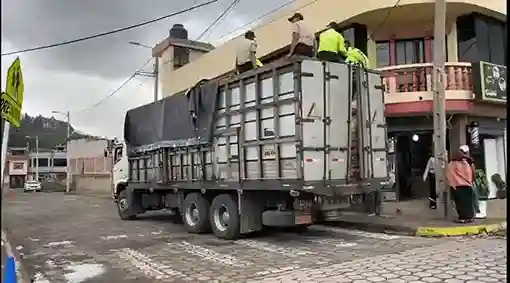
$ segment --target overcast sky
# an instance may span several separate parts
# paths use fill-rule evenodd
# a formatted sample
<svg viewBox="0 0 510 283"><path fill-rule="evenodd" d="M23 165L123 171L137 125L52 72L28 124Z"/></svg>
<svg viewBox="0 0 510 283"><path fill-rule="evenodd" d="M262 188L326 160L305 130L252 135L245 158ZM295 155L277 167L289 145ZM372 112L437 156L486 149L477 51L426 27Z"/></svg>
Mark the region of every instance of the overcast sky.
<svg viewBox="0 0 510 283"><path fill-rule="evenodd" d="M20 54L22 64L25 87L23 111L33 116L42 115L63 120L62 116L51 114L52 110L63 111L71 110L71 124L79 130L96 135L122 138L123 120L126 110L152 101L152 78L136 77L115 96L99 106L87 111L78 111L100 100L116 88L151 56L151 50L127 44L131 40L152 46L166 38L171 27L176 23L183 23L188 30L190 39L196 38L233 0L222 0L208 6L182 15L129 31L88 41L50 49ZM1 0L2 21L1 46L2 53L73 39L115 29L149 20L187 8L195 1L159 0L142 1L133 0ZM232 13L204 39L214 43L230 30L255 19L260 15L290 0L241 0ZM2 56L1 69L2 90L4 88L6 71L16 56ZM145 70L151 70L152 61ZM198 4L208 0L196 0Z"/></svg>

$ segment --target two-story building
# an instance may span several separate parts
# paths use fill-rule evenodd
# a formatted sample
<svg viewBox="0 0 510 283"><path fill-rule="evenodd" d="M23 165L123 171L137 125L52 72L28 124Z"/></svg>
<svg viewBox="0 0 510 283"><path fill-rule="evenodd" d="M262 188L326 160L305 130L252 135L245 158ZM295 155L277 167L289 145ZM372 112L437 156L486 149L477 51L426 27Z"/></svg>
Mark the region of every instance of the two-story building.
<svg viewBox="0 0 510 283"><path fill-rule="evenodd" d="M12 147L8 149L6 160L6 169L4 173L3 180L4 184L8 184L8 187L12 189L23 188L25 183L27 180L27 176L29 164L29 160L27 156L27 148L22 148Z"/></svg>
<svg viewBox="0 0 510 283"><path fill-rule="evenodd" d="M29 178L34 179L38 177L40 181L64 181L66 177L66 170L67 166L66 151L62 150L40 150L37 152L33 151L29 152L28 157L30 161L30 165L28 173L29 174Z"/></svg>
<svg viewBox="0 0 510 283"><path fill-rule="evenodd" d="M342 23L344 37L367 54L370 60L370 68L380 71L384 87L389 140L395 150L389 157L392 170L395 175L397 198L402 199L423 196L428 192L421 178L427 160L433 148L432 62L433 58L434 0L360 0L351 5L335 0L297 0L273 20L254 29L258 42L257 54L266 65L285 54L291 40L291 25L287 20L288 16L297 11L301 13L312 30L318 32L324 29L330 21ZM445 41L446 67L444 78L446 88L447 146L450 152L457 151L460 145L467 144L472 146L477 167L485 169L488 176L498 172L504 177L506 170L506 63L507 56L506 1L458 0L447 0L447 11ZM239 36L208 52L202 52L187 64L176 66L169 64L160 65L159 79L164 97L179 92L202 80L219 77L231 71L235 62L236 47L244 38ZM166 39L153 49L153 55L173 62L174 47L171 39ZM479 145L471 143L470 130L475 124L479 134ZM491 187L491 197L495 196L495 188ZM490 64L480 64L481 60Z"/></svg>

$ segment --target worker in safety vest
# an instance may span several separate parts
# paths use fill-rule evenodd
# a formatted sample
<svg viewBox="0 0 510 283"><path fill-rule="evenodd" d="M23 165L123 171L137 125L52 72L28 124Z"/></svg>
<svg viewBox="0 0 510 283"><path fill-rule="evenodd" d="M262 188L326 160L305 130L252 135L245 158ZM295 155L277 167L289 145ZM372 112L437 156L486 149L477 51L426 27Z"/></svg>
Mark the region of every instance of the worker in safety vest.
<svg viewBox="0 0 510 283"><path fill-rule="evenodd" d="M362 51L357 48L352 46L350 42L346 39L345 44L345 45L347 49L347 55L346 62L350 64L361 66L361 67L366 68L368 67L368 58Z"/></svg>
<svg viewBox="0 0 510 283"><path fill-rule="evenodd" d="M338 29L338 25L336 22L332 22L327 26L328 28L319 35L317 59L321 60L335 62L343 62L347 57L347 51L345 47L344 37L340 33L335 30Z"/></svg>

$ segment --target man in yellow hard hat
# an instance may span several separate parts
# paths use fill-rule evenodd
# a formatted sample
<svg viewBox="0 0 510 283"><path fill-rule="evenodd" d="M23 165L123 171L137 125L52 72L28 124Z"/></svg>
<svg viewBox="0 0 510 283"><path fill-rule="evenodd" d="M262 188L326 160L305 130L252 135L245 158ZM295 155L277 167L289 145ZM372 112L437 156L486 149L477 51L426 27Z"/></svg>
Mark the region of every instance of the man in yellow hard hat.
<svg viewBox="0 0 510 283"><path fill-rule="evenodd" d="M345 42L344 38L341 33L337 32L338 26L337 22L332 22L328 24L328 25L326 30L320 33L319 37L317 58L324 61L339 62L343 62L347 57L347 51L345 47Z"/></svg>

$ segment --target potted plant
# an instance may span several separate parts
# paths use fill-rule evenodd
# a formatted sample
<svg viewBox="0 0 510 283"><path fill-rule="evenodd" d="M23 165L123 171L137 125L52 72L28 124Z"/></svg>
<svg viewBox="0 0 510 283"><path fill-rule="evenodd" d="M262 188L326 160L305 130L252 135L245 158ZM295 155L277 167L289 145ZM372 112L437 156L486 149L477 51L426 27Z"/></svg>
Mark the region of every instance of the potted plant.
<svg viewBox="0 0 510 283"><path fill-rule="evenodd" d="M481 169L477 169L475 172L475 181L473 186L473 190L474 190L478 200L476 218L485 218L487 214L487 201L489 193L489 187L487 178L485 172Z"/></svg>
<svg viewBox="0 0 510 283"><path fill-rule="evenodd" d="M496 173L491 176L491 181L496 185L497 191L497 197L501 199L507 198L506 197L506 183L502 178L500 174Z"/></svg>

